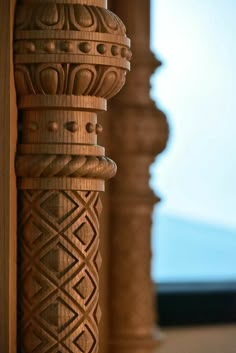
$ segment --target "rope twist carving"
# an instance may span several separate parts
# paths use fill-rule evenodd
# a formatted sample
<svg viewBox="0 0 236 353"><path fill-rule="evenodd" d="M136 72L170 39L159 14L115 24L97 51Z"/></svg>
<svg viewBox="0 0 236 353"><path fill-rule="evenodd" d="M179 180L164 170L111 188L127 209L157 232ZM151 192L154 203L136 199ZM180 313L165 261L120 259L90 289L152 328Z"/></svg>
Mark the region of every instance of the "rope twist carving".
<svg viewBox="0 0 236 353"><path fill-rule="evenodd" d="M106 157L88 156L57 155L47 155L44 154L40 155L19 155L16 160L16 176L21 177L80 177L97 178L106 180L112 178L116 173L117 167L114 161Z"/></svg>

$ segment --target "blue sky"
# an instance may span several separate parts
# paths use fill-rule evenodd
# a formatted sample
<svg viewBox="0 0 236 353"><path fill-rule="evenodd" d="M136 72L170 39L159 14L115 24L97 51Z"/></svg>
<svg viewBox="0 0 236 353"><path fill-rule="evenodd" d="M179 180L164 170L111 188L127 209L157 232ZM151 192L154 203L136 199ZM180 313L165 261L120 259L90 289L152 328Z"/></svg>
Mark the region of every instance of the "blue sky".
<svg viewBox="0 0 236 353"><path fill-rule="evenodd" d="M153 230L153 244L154 254L152 270L152 277L155 282L216 282L221 281L226 282L236 281L236 265L235 250L236 246L235 231L231 231L217 226L209 226L203 223L190 221L176 217L165 215L159 216L158 208L155 210L156 214Z"/></svg>
<svg viewBox="0 0 236 353"><path fill-rule="evenodd" d="M152 38L151 45L153 50L164 63L163 67L152 79L152 95L162 109L167 112L171 128L171 139L167 150L162 155L152 169L153 175L152 185L163 198L159 213L176 215L182 217L227 227L236 230L236 115L236 23L235 19L236 7L236 0L153 0Z"/></svg>

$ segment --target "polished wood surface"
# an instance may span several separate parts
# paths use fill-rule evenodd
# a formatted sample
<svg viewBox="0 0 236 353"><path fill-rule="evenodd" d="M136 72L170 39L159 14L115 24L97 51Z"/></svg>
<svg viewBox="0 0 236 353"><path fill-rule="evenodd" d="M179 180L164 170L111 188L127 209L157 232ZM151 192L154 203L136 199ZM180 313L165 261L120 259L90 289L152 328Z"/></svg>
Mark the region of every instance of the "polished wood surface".
<svg viewBox="0 0 236 353"><path fill-rule="evenodd" d="M11 0L8 1L0 0L0 21L1 25L0 36L1 47L0 56L0 77L1 81L0 98L0 195L0 295L0 351L3 353L16 353L16 189L14 165L16 142L16 126L17 120L15 90L14 86L13 73L12 39L13 35L13 21L14 17L15 1Z"/></svg>
<svg viewBox="0 0 236 353"><path fill-rule="evenodd" d="M19 309L18 332L18 351L24 353L43 352L58 353L75 352L94 353L98 351L100 311L98 303L99 287L99 278L98 273L101 262L99 250L99 217L102 207L98 191L104 191L104 181L116 174L116 164L104 155L104 148L97 146L97 137L102 131L102 127L97 120L97 113L106 109L106 101L117 93L124 84L127 71L130 67L130 43L123 24L117 16L108 11L104 0L67 0L59 1L21 0L16 10L14 52L16 89L18 96L19 120L19 143L17 151L16 166L19 193L18 234L19 263L18 268L18 301Z"/></svg>

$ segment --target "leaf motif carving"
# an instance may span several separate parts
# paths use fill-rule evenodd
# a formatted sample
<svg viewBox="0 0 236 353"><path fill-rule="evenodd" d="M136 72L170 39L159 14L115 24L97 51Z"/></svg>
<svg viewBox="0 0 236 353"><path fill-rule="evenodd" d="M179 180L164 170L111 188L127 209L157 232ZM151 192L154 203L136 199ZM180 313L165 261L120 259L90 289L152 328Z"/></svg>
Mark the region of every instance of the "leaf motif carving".
<svg viewBox="0 0 236 353"><path fill-rule="evenodd" d="M97 19L95 15L92 10L91 6L89 7L84 5L78 4L74 5L70 5L69 10L70 21L72 26L74 27L74 29L80 30L84 30L92 32L95 32L97 28L98 24L97 23Z"/></svg>
<svg viewBox="0 0 236 353"><path fill-rule="evenodd" d="M39 29L63 29L63 28L65 21L65 7L62 5L58 4L48 3L49 4L39 5L38 7L35 20L36 24Z"/></svg>
<svg viewBox="0 0 236 353"><path fill-rule="evenodd" d="M105 71L103 70L99 79L99 84L93 93L93 95L105 98L111 97L116 94L115 93L119 91L123 84L122 83L121 79L125 74L120 70L113 67L106 69Z"/></svg>
<svg viewBox="0 0 236 353"><path fill-rule="evenodd" d="M32 16L32 8L26 8L26 6L22 4L18 4L16 9L15 24L15 28L20 29L26 28L29 24Z"/></svg>
<svg viewBox="0 0 236 353"><path fill-rule="evenodd" d="M62 94L63 92L65 77L64 71L61 65L59 64L44 64L37 67L36 72L36 86L38 89L39 93L46 95L49 95Z"/></svg>
<svg viewBox="0 0 236 353"><path fill-rule="evenodd" d="M126 29L123 23L115 14L108 10L103 8L96 7L96 11L100 18L100 31L107 33L123 35L127 34L126 33Z"/></svg>
<svg viewBox="0 0 236 353"><path fill-rule="evenodd" d="M52 68L47 68L43 70L42 70L40 74L40 79L42 88L45 94L55 94L57 93L58 83L58 71Z"/></svg>
<svg viewBox="0 0 236 353"><path fill-rule="evenodd" d="M90 6L82 4L74 4L50 2L43 3L42 0L40 4L36 2L32 7L25 4L21 4L17 6L15 25L17 29L32 29L32 27L36 29L65 29L82 31L107 33L121 35L126 35L126 30L122 21L117 16L107 9L95 6Z"/></svg>
<svg viewBox="0 0 236 353"><path fill-rule="evenodd" d="M15 70L15 82L17 90L17 93L20 95L26 95L35 94L35 91L32 83L30 74L26 66L20 65L16 65Z"/></svg>
<svg viewBox="0 0 236 353"><path fill-rule="evenodd" d="M69 83L69 85L68 94L83 95L89 95L91 90L93 87L97 76L97 72L94 66L92 65L79 65L74 68L71 72Z"/></svg>
<svg viewBox="0 0 236 353"><path fill-rule="evenodd" d="M109 99L114 96L121 90L125 83L126 79L126 72L118 69L117 72L118 70L118 79L116 83L116 85L114 85L112 89L109 94L109 95L106 96L107 99Z"/></svg>
<svg viewBox="0 0 236 353"><path fill-rule="evenodd" d="M73 29L76 29L80 31L84 31L85 30L89 32L95 32L97 28L98 24L97 23L97 19L93 12L91 8L91 5L90 7L78 4L76 5L70 5L69 10L70 22Z"/></svg>

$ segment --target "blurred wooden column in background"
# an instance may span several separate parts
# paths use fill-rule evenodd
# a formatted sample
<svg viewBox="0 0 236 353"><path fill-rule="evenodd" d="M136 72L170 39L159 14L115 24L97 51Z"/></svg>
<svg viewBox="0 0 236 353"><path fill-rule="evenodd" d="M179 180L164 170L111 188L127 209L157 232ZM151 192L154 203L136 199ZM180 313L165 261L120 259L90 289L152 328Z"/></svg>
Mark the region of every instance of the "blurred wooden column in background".
<svg viewBox="0 0 236 353"><path fill-rule="evenodd" d="M126 87L116 98L112 103L111 116L111 123L112 139L110 143L112 157L116 160L118 167L117 178L111 183L110 204L110 230L109 234L110 248L109 306L110 324L109 342L110 344L109 353L154 352L158 344L158 331L155 326L156 324L153 286L150 275L151 246L150 237L153 205L159 200L155 197L149 187L149 168L155 157L165 149L168 138L168 126L165 114L157 109L149 94L150 88L150 76L160 63L150 51L150 2L133 0L126 1L112 0L112 8L127 25L127 33L131 37L133 57L132 62L132 72L128 78ZM122 50L121 55L126 56L126 51Z"/></svg>

